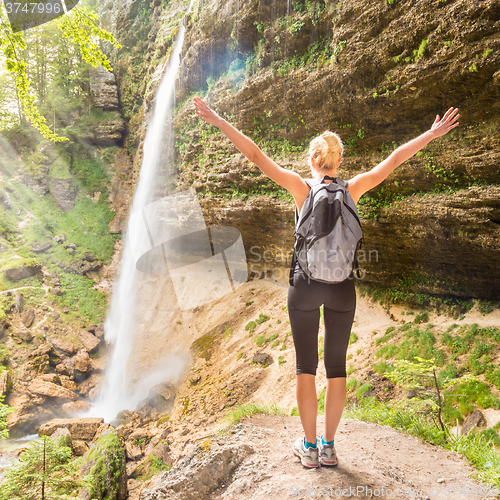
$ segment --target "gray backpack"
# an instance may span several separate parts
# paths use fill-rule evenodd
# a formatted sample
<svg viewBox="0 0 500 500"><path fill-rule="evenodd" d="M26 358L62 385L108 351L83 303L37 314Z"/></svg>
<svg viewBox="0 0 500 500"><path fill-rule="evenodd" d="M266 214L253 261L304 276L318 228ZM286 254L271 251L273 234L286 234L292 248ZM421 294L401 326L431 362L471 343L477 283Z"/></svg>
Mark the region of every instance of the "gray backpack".
<svg viewBox="0 0 500 500"><path fill-rule="evenodd" d="M311 188L298 217L297 207L295 213L295 242L290 273L289 283L293 286L293 277L296 261L307 276L316 281L327 283L336 283L341 282L350 277L351 273L357 268L357 254L361 246L363 233L356 206L347 188L348 183L344 180L324 175L323 180L311 179L304 180ZM331 179L332 183L326 183L324 179Z"/></svg>

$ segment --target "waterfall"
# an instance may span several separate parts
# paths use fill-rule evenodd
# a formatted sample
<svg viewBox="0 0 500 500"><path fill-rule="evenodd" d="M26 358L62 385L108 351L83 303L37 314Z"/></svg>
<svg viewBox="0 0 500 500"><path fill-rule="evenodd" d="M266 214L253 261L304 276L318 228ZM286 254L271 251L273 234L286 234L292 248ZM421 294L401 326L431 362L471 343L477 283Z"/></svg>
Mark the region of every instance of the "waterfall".
<svg viewBox="0 0 500 500"><path fill-rule="evenodd" d="M100 393L96 398L89 411L79 415L81 417L103 417L108 423L122 410L134 410L140 400L145 398L153 385L175 378L184 368L186 360L178 356L172 356L160 366L141 377L140 383L132 390L128 364L135 344L137 327L138 278L140 274L136 267L136 256L141 250L143 231L141 220L142 209L152 202L158 178L162 148L165 143L172 144L172 121L175 81L178 72L185 31L184 23L181 24L167 68L156 92L152 113L147 128L143 150L143 159L131 207L126 231L123 237L123 252L119 271L114 283L111 303L108 309L105 322L105 340L111 344L112 351L106 371ZM186 15L191 11L194 0L191 0Z"/></svg>

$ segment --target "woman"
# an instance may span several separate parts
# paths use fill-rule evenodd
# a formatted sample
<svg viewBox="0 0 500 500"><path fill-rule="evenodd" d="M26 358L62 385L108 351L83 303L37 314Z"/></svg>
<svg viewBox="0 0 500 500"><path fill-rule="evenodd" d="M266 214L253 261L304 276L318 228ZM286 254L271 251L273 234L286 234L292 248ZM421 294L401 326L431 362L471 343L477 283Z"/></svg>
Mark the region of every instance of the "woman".
<svg viewBox="0 0 500 500"><path fill-rule="evenodd" d="M325 283L309 279L297 264L292 286L288 288L288 309L296 356L296 393L299 413L305 436L297 439L293 446L294 453L306 467L317 467L321 465L337 465L334 437L343 411L346 395L346 355L356 304L354 279L347 279L340 283ZM310 191L309 185L295 172L282 168L263 153L254 142L216 114L199 97L195 97L196 114L210 124L219 128L247 158L257 165L268 177L289 191L294 198L299 213ZM369 190L381 183L395 168L415 154L432 140L445 134L458 125L458 109L450 108L442 118L438 114L431 128L416 138L397 148L383 161L371 170L357 175L348 181L348 190L355 203ZM334 178L342 159L343 146L340 137L332 132L327 131L311 141L309 152L310 167L312 176L320 179L327 175ZM318 447L316 435L317 401L315 378L318 361L318 334L321 304L323 305L325 329L324 358L327 375L327 386L325 400L325 429Z"/></svg>

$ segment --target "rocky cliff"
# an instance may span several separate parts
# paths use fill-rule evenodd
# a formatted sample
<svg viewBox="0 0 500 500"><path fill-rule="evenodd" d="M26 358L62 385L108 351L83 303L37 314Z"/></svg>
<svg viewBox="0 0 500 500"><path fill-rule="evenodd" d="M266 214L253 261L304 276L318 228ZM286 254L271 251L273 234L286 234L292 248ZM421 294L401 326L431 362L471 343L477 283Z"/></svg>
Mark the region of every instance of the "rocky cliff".
<svg viewBox="0 0 500 500"><path fill-rule="evenodd" d="M414 1L390 0L371 2L275 1L271 2L243 1L196 2L185 21L187 28L176 92L175 112L177 189L196 188L208 222L235 226L242 232L249 262L256 261L250 250L269 257L268 265L284 274L293 243L293 199L240 154L224 136L197 119L191 99L196 94L203 96L209 105L257 142L279 164L309 178L306 153L309 140L326 129L338 131L347 145L340 176L347 179L376 165L397 146L429 128L435 117L453 105L461 108L461 126L446 137L433 142L359 202L365 236L367 281L390 288L410 283L413 292L441 296L493 298L500 296L498 239L500 215L499 190L498 116L500 79L499 34L500 5L494 0L470 3L465 0ZM124 47L111 53L124 115L127 119L126 144L138 148L134 160L135 172L140 166L144 135L155 92L188 2L98 2L103 27L112 31Z"/></svg>

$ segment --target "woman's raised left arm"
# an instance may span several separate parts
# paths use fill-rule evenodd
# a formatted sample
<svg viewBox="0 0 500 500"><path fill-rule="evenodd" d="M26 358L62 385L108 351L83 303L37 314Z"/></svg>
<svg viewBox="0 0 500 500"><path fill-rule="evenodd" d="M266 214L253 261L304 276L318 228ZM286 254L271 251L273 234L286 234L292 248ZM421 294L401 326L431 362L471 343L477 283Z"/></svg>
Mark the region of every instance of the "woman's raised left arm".
<svg viewBox="0 0 500 500"><path fill-rule="evenodd" d="M421 149L434 139L446 134L452 129L459 125L458 121L459 116L457 108L450 108L445 114L441 120L438 114L430 129L414 139L404 144L393 151L391 155L371 170L361 174L356 175L353 179L349 180L349 190L351 195L356 203L364 193L381 183L394 169L417 153Z"/></svg>

